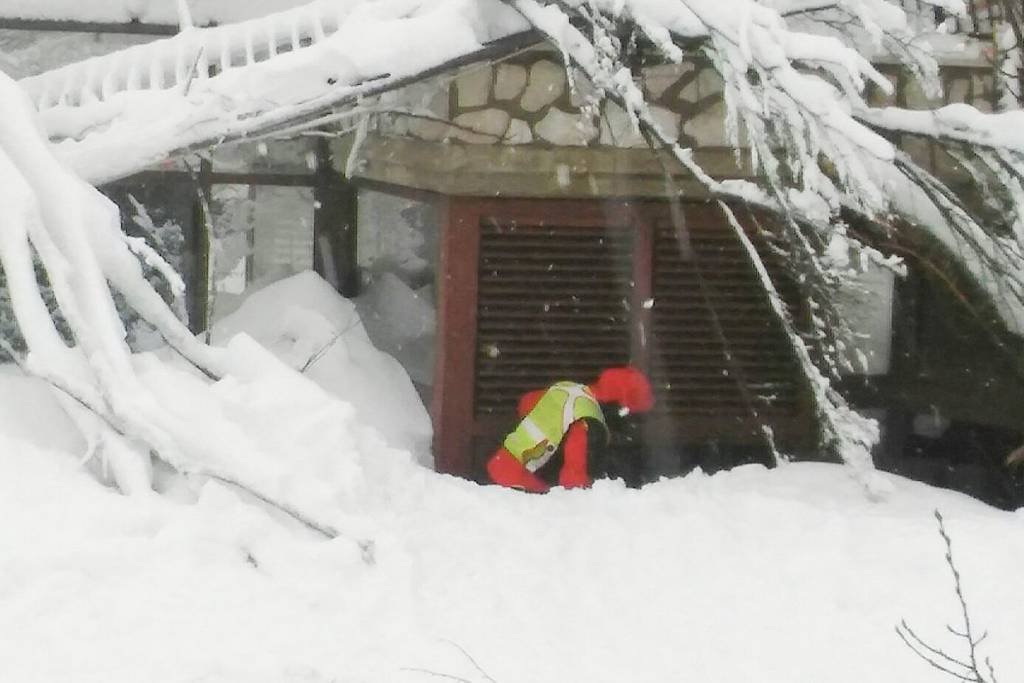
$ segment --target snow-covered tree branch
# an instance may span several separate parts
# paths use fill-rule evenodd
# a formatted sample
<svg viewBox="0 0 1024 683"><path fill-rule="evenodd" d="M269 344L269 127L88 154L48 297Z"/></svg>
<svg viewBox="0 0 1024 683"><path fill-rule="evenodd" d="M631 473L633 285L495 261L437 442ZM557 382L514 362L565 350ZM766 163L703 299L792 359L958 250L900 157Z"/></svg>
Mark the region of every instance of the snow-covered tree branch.
<svg viewBox="0 0 1024 683"><path fill-rule="evenodd" d="M828 449L842 456L871 487L870 450L878 428L852 411L830 384L845 367L850 328L836 302L862 263L873 262L899 271L899 261L860 240L856 224L870 224L889 234L910 230L929 235L956 256L982 292L989 293L1011 331L1024 331L1024 170L1024 114L1016 110L990 115L963 103L928 111L871 105L867 89L890 93L894 87L864 53L900 60L927 93L939 92L938 66L919 30L928 24L886 1L696 0L524 0L432 1L415 4L386 0L342 4L320 0L300 9L233 26L185 29L179 36L111 58L102 58L25 82L62 156L92 182L125 175L168 155L244 138L372 117L383 108L375 98L444 70L543 38L561 52L571 81L584 96L583 116L596 117L607 99L626 111L638 133L719 202L761 283L806 378ZM721 180L700 166L696 154L662 129L639 83L642 63L681 63L687 59L709 63L722 78L726 129L731 144L755 171L749 180ZM115 263L105 250L92 250L107 261L81 266L96 282L84 290L96 296L105 278L124 292L185 355L210 372L217 373L217 355L189 340L127 273L128 250L119 248ZM736 214L743 206L762 218L759 229L797 276L811 311L812 329L802 329L790 316L765 265ZM66 289L57 295L86 356L114 348L119 333L107 308L98 333L79 312L84 308ZM34 348L58 349L42 309L29 290L25 256L11 246L4 265L10 279L23 281L29 303L22 305ZM893 141L909 133L944 150L961 164L969 189L917 163ZM58 291L61 287L60 240L41 232L32 242ZM41 223L63 225L70 236L86 228L57 214ZM960 0L941 0L933 5L953 15L965 11ZM98 221L109 234L117 225L109 212ZM24 225L40 223L26 208ZM53 191L36 179L35 194ZM239 50L246 62L236 67Z"/></svg>

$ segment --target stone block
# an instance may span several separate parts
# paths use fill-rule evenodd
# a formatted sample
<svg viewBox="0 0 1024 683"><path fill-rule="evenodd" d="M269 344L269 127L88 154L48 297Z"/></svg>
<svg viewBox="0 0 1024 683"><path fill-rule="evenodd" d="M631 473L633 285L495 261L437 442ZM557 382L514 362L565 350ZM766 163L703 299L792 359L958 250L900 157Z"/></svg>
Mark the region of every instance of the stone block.
<svg viewBox="0 0 1024 683"><path fill-rule="evenodd" d="M503 143L512 145L527 144L533 142L533 134L528 123L521 119L512 119L509 125Z"/></svg>
<svg viewBox="0 0 1024 683"><path fill-rule="evenodd" d="M684 87L680 89L679 98L689 102L696 102L712 95L722 93L724 89L724 83L720 75L711 67L703 67L699 72L696 77L691 80Z"/></svg>
<svg viewBox="0 0 1024 683"><path fill-rule="evenodd" d="M449 136L450 130L450 126L442 121L437 121L428 119L407 117L407 134L411 136L422 140L434 142L440 141Z"/></svg>
<svg viewBox="0 0 1024 683"><path fill-rule="evenodd" d="M435 78L422 82L411 84L397 91L393 104L397 107L404 107L421 114L427 113L438 118L449 118L450 112L447 83Z"/></svg>
<svg viewBox="0 0 1024 683"><path fill-rule="evenodd" d="M603 114L601 118L600 144L608 146L621 147L645 147L646 143L641 133L635 129L631 120L623 108L613 102L608 101L605 105Z"/></svg>
<svg viewBox="0 0 1024 683"><path fill-rule="evenodd" d="M512 100L518 98L525 88L527 80L527 72L525 67L512 64L499 64L496 69L494 89L494 97L499 100Z"/></svg>
<svg viewBox="0 0 1024 683"><path fill-rule="evenodd" d="M541 60L532 65L529 76L529 80L520 102L521 107L528 112L536 112L549 105L559 98L565 92L566 82L565 73L563 67L549 60Z"/></svg>
<svg viewBox="0 0 1024 683"><path fill-rule="evenodd" d="M556 108L551 108L542 120L535 127L535 133L549 143L560 146L585 146L595 137L597 132L590 121L577 115L565 112Z"/></svg>
<svg viewBox="0 0 1024 683"><path fill-rule="evenodd" d="M457 90L457 101L459 108L471 108L485 105L489 100L493 74L493 70L491 64L478 64L470 67L459 74L455 81Z"/></svg>
<svg viewBox="0 0 1024 683"><path fill-rule="evenodd" d="M582 73L577 70L573 75L573 87L570 93L570 102L572 106L578 109L595 100L597 95L596 89L590 80Z"/></svg>
<svg viewBox="0 0 1024 683"><path fill-rule="evenodd" d="M493 144L499 142L504 136L509 126L510 116L507 112L499 109L490 108L485 110L465 113L455 117L452 135L462 141L474 144Z"/></svg>
<svg viewBox="0 0 1024 683"><path fill-rule="evenodd" d="M652 116L657 124L673 143L678 140L681 120L680 114L663 107L658 106L651 107Z"/></svg>
<svg viewBox="0 0 1024 683"><path fill-rule="evenodd" d="M693 139L697 147L717 147L730 145L725 130L725 103L720 99L683 123L683 133Z"/></svg>
<svg viewBox="0 0 1024 683"><path fill-rule="evenodd" d="M643 77L643 88L648 97L655 100L660 99L666 91L685 75L693 71L695 67L692 63L685 62L680 64L673 64L659 65L645 68L642 73Z"/></svg>

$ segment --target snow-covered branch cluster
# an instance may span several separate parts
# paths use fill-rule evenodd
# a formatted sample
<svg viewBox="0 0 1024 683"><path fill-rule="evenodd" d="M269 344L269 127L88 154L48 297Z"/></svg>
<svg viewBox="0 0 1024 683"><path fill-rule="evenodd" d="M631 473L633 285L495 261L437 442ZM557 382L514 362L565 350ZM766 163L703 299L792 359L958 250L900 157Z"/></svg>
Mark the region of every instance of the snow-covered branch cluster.
<svg viewBox="0 0 1024 683"><path fill-rule="evenodd" d="M887 2L776 3L681 0L674 2L631 2L506 0L563 52L568 66L578 69L594 85L595 99L609 97L630 113L636 127L658 148L669 151L720 203L756 270L809 381L826 442L866 477L870 467L870 449L878 435L875 427L852 412L827 379L839 375L850 330L835 304L852 271L837 266L832 257L837 244L878 262L882 255L855 239L845 223L850 217L889 227L900 219L906 225L950 226L954 251L970 253L968 269L991 291L1010 296L1012 310L1024 304L1019 271L1024 251L1019 217L1024 205L1021 182L1024 113L984 114L965 104L925 112L872 108L864 97L868 83L889 94L893 86L857 49L864 40L904 60L928 93L938 91L936 64L916 42L903 10ZM639 43L668 63L696 57L709 61L723 79L727 131L734 147L748 153L757 181L717 181L697 165L692 150L681 148L660 130L640 87L633 53ZM984 222L955 189L897 148L891 139L896 132L912 132L939 145L959 147L960 157L978 185L999 190L987 203L1008 220L1009 228ZM815 327L808 336L799 332L753 246L730 206L741 203L777 216L767 234L804 286ZM910 202L893 202L894 197L908 194L923 196L926 211ZM962 2L940 3L944 11L963 12ZM847 18L844 35L832 32L838 16ZM802 29L790 28L787 17L800 15ZM814 340L821 371L804 340ZM588 110L601 110L596 100Z"/></svg>
<svg viewBox="0 0 1024 683"><path fill-rule="evenodd" d="M71 174L54 156L37 125L34 110L17 84L0 74L0 186L5 212L0 238L0 259L13 309L26 344L30 369L51 379L90 412L72 411L89 425L86 431L107 441L108 450L129 458L124 433L148 433L154 443L162 438L153 432L154 416L161 408L138 386L125 341L126 333L111 296L110 284L182 354L208 373L217 373L220 363L217 353L197 343L146 280L130 239L122 233L117 208L88 184ZM67 345L53 322L53 316L40 293L34 263L35 256L41 262L62 316L67 322L75 345ZM127 460L114 470L126 490L135 487ZM145 258L169 274L174 271L151 250L145 250ZM94 418L130 424L116 434ZM184 287L180 279L172 276L168 283L173 291Z"/></svg>
<svg viewBox="0 0 1024 683"><path fill-rule="evenodd" d="M199 343L147 280L141 265L144 261L165 277L172 292L181 293L183 281L152 247L122 233L118 207L60 163L44 136L30 102L15 82L0 73L0 199L5 209L0 221L0 260L13 310L28 351L24 356L2 337L0 347L30 373L43 379L53 388L89 444L84 460L95 462L123 492L144 495L152 491L154 459L183 475L195 475L237 487L327 537L339 537L335 496L344 484L324 488L322 463L315 477L304 478L295 459L336 457L336 448L362 436L345 434L345 412L351 410L284 365L245 335L238 335L224 349ZM134 356L126 343L126 330L113 301L115 291L139 317L151 324L186 363L185 369L153 356ZM321 420L335 431L325 444L294 449L298 431L311 429L311 421ZM269 415L253 415L253 405L239 406L232 392L287 400L295 412L276 404ZM54 314L40 292L35 262L39 261L70 334L66 340L54 323ZM368 563L372 561L372 542L352 537ZM208 379L230 375L231 382L208 383ZM264 434L253 437L258 425L270 425Z"/></svg>
<svg viewBox="0 0 1024 683"><path fill-rule="evenodd" d="M656 151L698 181L721 206L757 273L809 382L827 443L868 478L875 425L858 417L830 385L843 368L849 327L835 302L860 262L899 265L859 239L868 224L889 236L912 229L942 241L984 292L992 293L1011 330L1024 331L1024 320L1012 316L1024 307L1024 170L1024 113L985 114L964 103L929 112L872 106L869 89L891 94L893 86L865 54L900 60L928 94L939 92L938 65L918 31L927 22L884 0L612 0L384 0L343 3L320 0L305 7L234 27L188 28L177 37L31 80L28 84L51 136L66 137L58 151L90 180L107 180L133 171L171 153L240 138L365 117L374 111L372 99L467 61L501 55L501 46L534 30L562 53L571 81L576 79L584 115L598 116L605 98L620 106ZM721 181L702 169L695 154L662 129L640 83L644 63L709 62L722 78L726 129L737 155L747 155L753 179ZM757 228L794 272L807 297L813 326L805 331L793 321L736 211L742 205L763 219ZM963 188L919 165L893 141L910 133L948 152L965 169L974 188ZM936 0L930 4L952 15L965 11L962 0ZM856 258L835 258L850 249Z"/></svg>

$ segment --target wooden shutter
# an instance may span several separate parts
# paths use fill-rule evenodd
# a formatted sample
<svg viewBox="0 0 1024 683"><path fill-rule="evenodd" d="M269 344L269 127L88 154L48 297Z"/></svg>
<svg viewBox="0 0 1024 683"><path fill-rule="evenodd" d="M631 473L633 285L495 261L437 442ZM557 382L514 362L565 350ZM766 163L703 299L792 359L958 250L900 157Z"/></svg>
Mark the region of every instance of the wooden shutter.
<svg viewBox="0 0 1024 683"><path fill-rule="evenodd" d="M562 379L590 381L605 367L631 363L649 371L655 386L657 406L644 437L665 447L710 441L754 444L758 440L747 397L780 436L810 433L811 426L796 365L738 242L713 205L686 203L683 208L687 237L681 245L667 204L562 200L453 199L442 245L441 316L442 332L434 406L436 456L443 471L481 474L482 459L496 447L513 422L519 395ZM785 295L797 306L796 289L783 287Z"/></svg>
<svg viewBox="0 0 1024 683"><path fill-rule="evenodd" d="M802 422L806 431L805 404L799 371L785 336L769 307L765 295L742 246L716 206L688 205L684 224L678 226L666 216L654 218L654 246L652 282L652 331L648 361L658 397L658 414L676 423L677 436L687 441L710 439L740 442L752 441L759 431L751 408L785 434L798 428L793 422ZM794 312L798 305L798 292L763 248L762 255L777 285Z"/></svg>
<svg viewBox="0 0 1024 683"><path fill-rule="evenodd" d="M565 379L592 381L602 368L629 363L633 286L632 231L598 225L588 226L559 224L556 220L542 225L511 221L502 222L489 216L482 222L479 260L475 397L476 415L508 413L522 393Z"/></svg>

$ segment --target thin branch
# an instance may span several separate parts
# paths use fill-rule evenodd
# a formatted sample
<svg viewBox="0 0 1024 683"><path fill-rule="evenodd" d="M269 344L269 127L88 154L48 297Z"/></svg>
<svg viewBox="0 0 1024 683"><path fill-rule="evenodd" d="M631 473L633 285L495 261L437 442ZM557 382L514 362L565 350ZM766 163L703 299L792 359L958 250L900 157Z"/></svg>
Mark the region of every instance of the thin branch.
<svg viewBox="0 0 1024 683"><path fill-rule="evenodd" d="M936 669L956 678L958 680L976 683L977 679L967 674L955 671L945 666L936 660L919 650L915 643L925 644L916 636L911 633L916 643L911 642L898 626L896 632L906 645L920 658ZM934 651L932 648L928 647L928 651Z"/></svg>
<svg viewBox="0 0 1024 683"><path fill-rule="evenodd" d="M723 355L731 376L739 391L746 408L759 428L759 432L777 465L787 458L778 450L771 427L761 415L755 403L745 371L733 352L732 344L725 333L718 310L712 298L713 287L707 281L702 260L690 243L686 229L685 214L680 210L673 221L677 231L677 241L684 256L689 256L692 260L697 277L699 293L709 313L716 339L722 347ZM673 202L673 208L683 193L675 184L671 170L665 160L666 147L658 141L650 127L643 127L642 132L647 142L661 165Z"/></svg>
<svg viewBox="0 0 1024 683"><path fill-rule="evenodd" d="M300 373L304 373L313 365L342 337L358 325L362 324L361 320L354 311L352 319L345 328L337 332L326 342L309 357L299 371Z"/></svg>
<svg viewBox="0 0 1024 683"><path fill-rule="evenodd" d="M934 647L927 643L920 637L916 633L904 618L897 627L897 632L900 632L901 627L915 642L916 644L949 663L967 669L971 668L969 664L949 655L942 650Z"/></svg>
<svg viewBox="0 0 1024 683"><path fill-rule="evenodd" d="M426 674L434 677L443 678L449 680L457 681L460 683L474 683L468 679L450 674L429 670L424 668L412 667L404 667L400 670L410 672Z"/></svg>
<svg viewBox="0 0 1024 683"><path fill-rule="evenodd" d="M953 559L952 541L945 528L944 521L940 511L936 508L934 515L938 523L939 533L945 543L947 551L945 557L954 579L955 592L960 604L964 625L964 631L962 635L967 641L969 645L970 665L971 670L977 673L978 669L976 646L984 637L976 641L972 638L972 628L970 616L966 600L964 595L960 576Z"/></svg>
<svg viewBox="0 0 1024 683"><path fill-rule="evenodd" d="M470 655L468 651L459 644L454 641L447 639L441 639L443 640L460 651L463 655L485 679L491 683L497 683L478 663L472 655Z"/></svg>
<svg viewBox="0 0 1024 683"><path fill-rule="evenodd" d="M994 668L989 658L984 659L991 678L986 679L979 666L977 647L988 636L986 631L981 637L975 638L967 604L963 591L960 575L953 558L952 540L946 530L941 512L936 509L934 515L938 523L938 531L946 547L945 558L954 579L954 587L960 606L964 626L961 631L947 624L947 630L952 634L966 641L968 650L968 660L964 661L947 654L939 648L930 645L917 635L904 619L896 628L896 632L906 645L919 657L935 668L962 681L973 683L996 683ZM964 671L957 671L949 666L961 667Z"/></svg>

